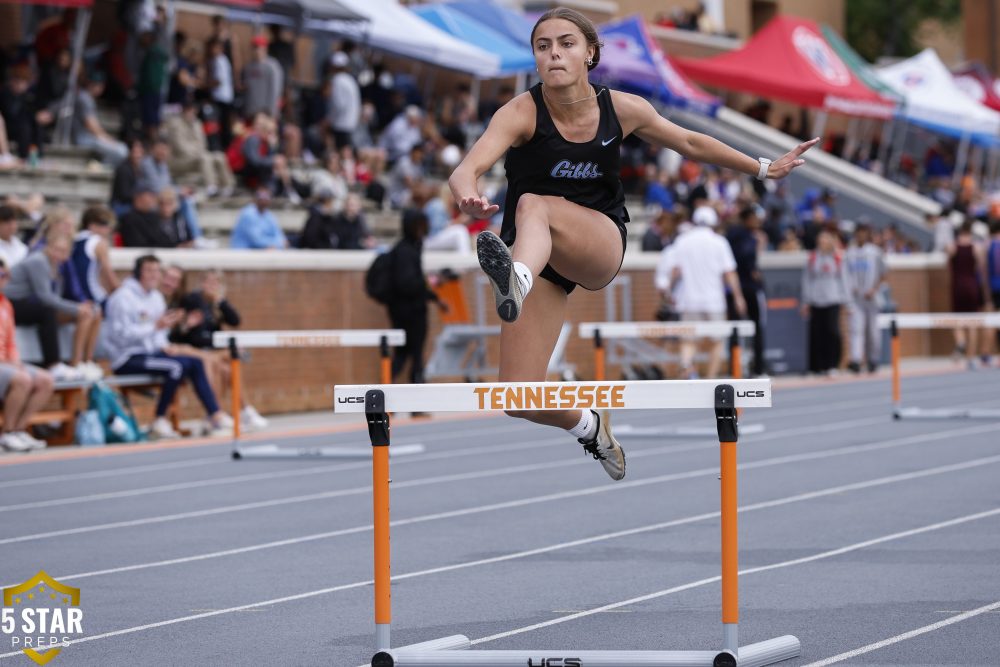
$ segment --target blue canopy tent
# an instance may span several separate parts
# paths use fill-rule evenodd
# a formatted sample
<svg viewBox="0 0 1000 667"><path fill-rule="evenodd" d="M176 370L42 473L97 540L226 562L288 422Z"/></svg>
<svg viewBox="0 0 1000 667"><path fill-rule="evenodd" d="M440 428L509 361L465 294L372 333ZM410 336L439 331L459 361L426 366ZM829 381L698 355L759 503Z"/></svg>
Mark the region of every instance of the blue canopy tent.
<svg viewBox="0 0 1000 667"><path fill-rule="evenodd" d="M517 43L481 20L454 8L447 3L411 6L408 8L430 24L460 40L498 56L500 63L499 75L509 75L533 70L535 65L534 58L529 48L525 45L527 41Z"/></svg>
<svg viewBox="0 0 1000 667"><path fill-rule="evenodd" d="M533 23L523 14L515 10L491 0L454 0L442 4L450 8L463 13L501 33L514 43L530 50L530 39Z"/></svg>
<svg viewBox="0 0 1000 667"><path fill-rule="evenodd" d="M714 115L720 103L718 99L702 90L677 69L649 36L642 18L637 15L599 26L599 34L604 43L601 53L601 60L594 72L595 79L624 91L634 93L669 106L689 109L708 115Z"/></svg>

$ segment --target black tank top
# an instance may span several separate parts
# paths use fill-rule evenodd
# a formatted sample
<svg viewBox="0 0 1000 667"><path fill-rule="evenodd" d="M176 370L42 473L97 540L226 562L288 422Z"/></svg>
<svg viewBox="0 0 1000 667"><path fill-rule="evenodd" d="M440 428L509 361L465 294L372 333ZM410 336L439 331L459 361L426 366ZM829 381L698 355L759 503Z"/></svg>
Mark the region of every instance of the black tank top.
<svg viewBox="0 0 1000 667"><path fill-rule="evenodd" d="M508 149L504 165L508 183L500 238L510 246L515 238L515 212L520 195L527 193L561 197L587 208L601 212L621 222L628 221L623 188L620 178L620 150L623 132L612 103L611 92L607 87L594 85L600 112L600 118L596 136L588 142L577 143L565 140L556 128L542 97L541 84L537 84L529 90L536 108L535 130L531 139L522 145Z"/></svg>

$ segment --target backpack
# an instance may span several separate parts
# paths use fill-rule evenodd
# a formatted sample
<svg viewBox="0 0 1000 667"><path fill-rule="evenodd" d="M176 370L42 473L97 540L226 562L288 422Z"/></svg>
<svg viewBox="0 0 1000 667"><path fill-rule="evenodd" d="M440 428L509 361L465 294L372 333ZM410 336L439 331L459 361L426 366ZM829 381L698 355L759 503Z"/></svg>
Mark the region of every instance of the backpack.
<svg viewBox="0 0 1000 667"><path fill-rule="evenodd" d="M105 442L110 443L130 443L144 440L144 436L139 427L130 407L126 408L125 400L114 390L103 382L95 382L88 393L89 409L96 411L104 430Z"/></svg>
<svg viewBox="0 0 1000 667"><path fill-rule="evenodd" d="M386 305L392 297L393 291L393 249L378 255L367 270L365 277L365 290L369 297L381 304Z"/></svg>
<svg viewBox="0 0 1000 667"><path fill-rule="evenodd" d="M99 415L96 410L89 409L78 413L75 430L75 440L77 444L84 446L105 445L106 441L105 431Z"/></svg>

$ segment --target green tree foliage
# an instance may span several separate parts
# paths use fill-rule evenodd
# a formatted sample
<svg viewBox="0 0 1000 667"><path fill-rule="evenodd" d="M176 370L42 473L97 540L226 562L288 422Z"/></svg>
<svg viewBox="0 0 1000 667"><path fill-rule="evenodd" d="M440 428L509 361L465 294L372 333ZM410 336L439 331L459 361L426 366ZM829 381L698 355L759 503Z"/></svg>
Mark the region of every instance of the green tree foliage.
<svg viewBox="0 0 1000 667"><path fill-rule="evenodd" d="M961 17L961 0L846 0L846 38L853 48L872 63L881 56L900 57L910 57L920 50L915 38L919 26L925 19L936 19L947 25L954 24Z"/></svg>

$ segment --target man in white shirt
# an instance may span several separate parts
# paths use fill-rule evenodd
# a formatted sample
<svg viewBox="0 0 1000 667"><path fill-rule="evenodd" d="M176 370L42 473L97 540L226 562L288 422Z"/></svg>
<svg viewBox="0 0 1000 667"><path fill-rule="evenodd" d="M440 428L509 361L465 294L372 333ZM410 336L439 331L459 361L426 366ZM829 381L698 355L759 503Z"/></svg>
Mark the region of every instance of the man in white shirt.
<svg viewBox="0 0 1000 667"><path fill-rule="evenodd" d="M729 242L713 230L719 223L718 213L710 206L701 206L695 210L692 217L693 227L679 236L674 242L663 250L656 271L656 286L668 298L672 298L682 321L724 321L726 317L725 285L733 292L735 307L741 317L745 316L746 308L736 273L736 264ZM681 378L697 378L693 366L696 339L686 338L681 341ZM707 372L709 377L718 377L723 339L712 339Z"/></svg>
<svg viewBox="0 0 1000 667"><path fill-rule="evenodd" d="M360 121L361 113L361 98L359 85L355 79L347 70L350 64L350 59L346 53L339 51L333 54L331 58L331 65L333 69L328 117L329 124L337 150L351 143L351 137L356 130Z"/></svg>
<svg viewBox="0 0 1000 667"><path fill-rule="evenodd" d="M17 235L17 210L10 206L0 206L0 256L8 270L21 261L28 253L28 248Z"/></svg>

